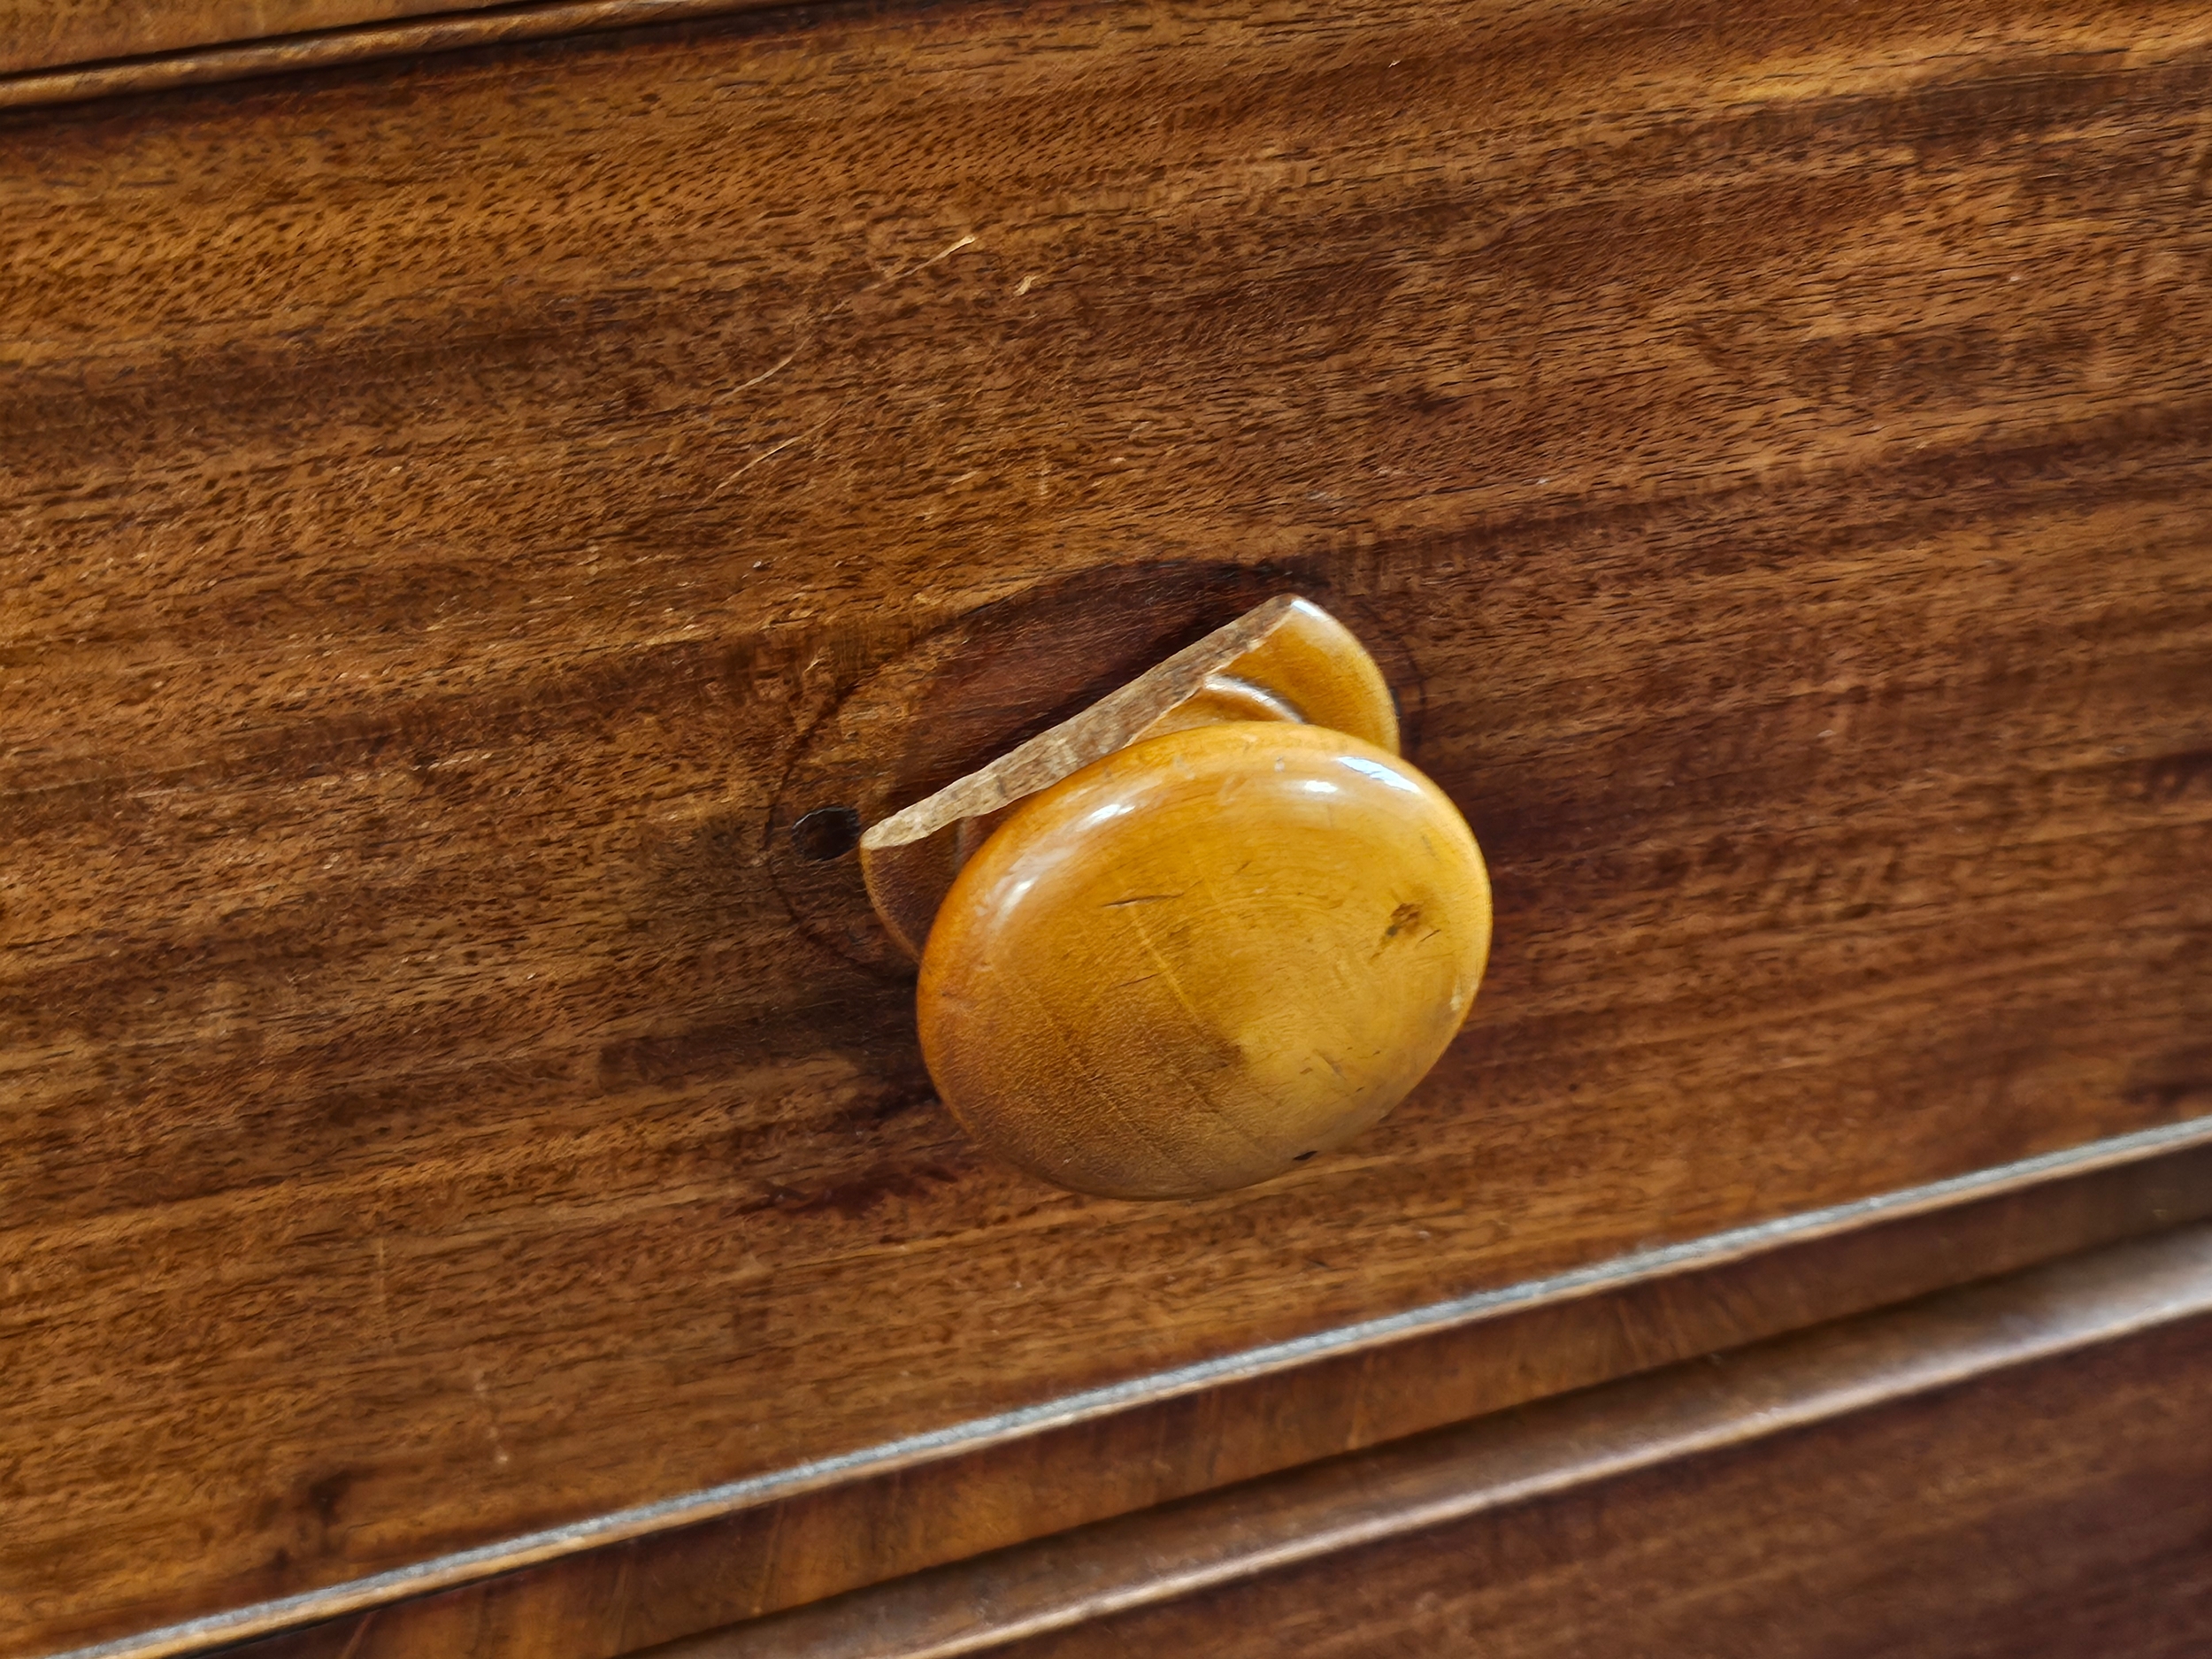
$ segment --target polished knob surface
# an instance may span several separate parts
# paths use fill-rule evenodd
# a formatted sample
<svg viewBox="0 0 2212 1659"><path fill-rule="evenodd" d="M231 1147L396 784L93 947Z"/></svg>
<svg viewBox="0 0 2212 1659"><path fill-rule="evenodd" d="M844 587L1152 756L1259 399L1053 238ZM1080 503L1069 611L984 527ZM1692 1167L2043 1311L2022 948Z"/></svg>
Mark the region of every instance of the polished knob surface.
<svg viewBox="0 0 2212 1659"><path fill-rule="evenodd" d="M1237 722L1176 731L1124 748L1019 803L962 870L936 916L923 954L918 1009L923 1051L943 1101L977 1139L1039 1176L1079 1191L1126 1197L1190 1196L1259 1181L1348 1139L1386 1115L1435 1062L1466 1017L1486 958L1492 914L1486 873L1471 833L1447 797L1400 757L1333 729L1276 722Z"/></svg>

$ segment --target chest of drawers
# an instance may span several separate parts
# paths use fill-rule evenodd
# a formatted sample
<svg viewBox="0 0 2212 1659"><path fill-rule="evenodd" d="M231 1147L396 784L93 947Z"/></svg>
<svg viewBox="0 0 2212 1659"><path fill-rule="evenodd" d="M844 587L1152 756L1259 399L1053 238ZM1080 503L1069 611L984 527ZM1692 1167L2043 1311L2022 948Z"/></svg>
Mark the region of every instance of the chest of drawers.
<svg viewBox="0 0 2212 1659"><path fill-rule="evenodd" d="M1817 1499L1975 1574L1979 1526L1909 1450L1916 1432L1994 1465L2008 1411L2075 1447L1978 1509L2131 1586L2136 1612L2037 1583L1970 1629L2095 1632L2097 1652L2154 1652L2202 1594L2204 1499L2177 1486L2165 1533L2114 1525L2126 1495L2082 1471L2139 1467L2195 1399L2212 1064L2212 37L2198 6L1711 14L1662 5L974 4L878 10L603 4L411 16L405 6L12 13L0 101L0 1654L191 1652L252 1637L288 1652L614 1655L677 1639L897 1653L1187 1637L1211 1651L1316 1651L1348 1572L1383 1589L1329 1628L1345 1651L1451 1651L1453 1619L1512 1621L1452 1575L1634 1585L1691 1512L1886 1470L1894 1482ZM879 947L853 862L794 850L807 810L901 805L1271 595L1304 592L1359 630L1398 696L1410 754L1466 814L1491 861L1497 943L1474 1018L1425 1084L1378 1130L1273 1183L1185 1203L1064 1194L975 1151L935 1103L913 1035L911 980ZM1559 1451L1694 1395L1731 1431L1646 1438L1654 1486ZM1463 1497L1550 1445L1585 1497ZM1717 1553L1712 1606L1755 1647L1755 1568ZM1810 1398L1886 1402L1804 1416L1806 1443L1759 1440L1758 1412ZM1833 1589L1836 1643L1875 1640L1891 1603ZM995 1626L997 1549L1051 1605ZM1652 1518L1595 1542L1577 1502ZM1343 1493L1412 1522L1361 1532ZM1749 1379L1700 1396L1678 1362ZM1463 1494L1424 1511L1392 1474ZM1990 1321L2044 1334L1977 1348Z"/></svg>

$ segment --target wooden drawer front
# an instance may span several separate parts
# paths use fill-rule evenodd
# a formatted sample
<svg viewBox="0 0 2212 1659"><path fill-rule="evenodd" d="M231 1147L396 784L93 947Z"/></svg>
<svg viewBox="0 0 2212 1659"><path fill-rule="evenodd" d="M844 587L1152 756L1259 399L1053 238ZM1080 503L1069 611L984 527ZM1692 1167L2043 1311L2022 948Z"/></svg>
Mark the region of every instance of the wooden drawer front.
<svg viewBox="0 0 2212 1659"><path fill-rule="evenodd" d="M11 1397L0 1653L109 1637L794 1467L1207 1357L2204 1112L2212 1082L2212 530L2210 58L2200 6L1778 19L1364 2L1353 9L1065 4L759 17L6 117L0 441L7 1106L0 1113L0 1293ZM975 1156L933 1103L911 1037L910 991L826 932L849 865L795 888L775 834L819 732L947 630L1033 642L1104 682L1271 592L1334 606L1373 639L1406 703L1414 757L1462 804L1493 861L1498 948L1473 1024L1423 1090L1377 1133L1285 1180L1207 1202L1140 1207L1062 1195Z"/></svg>
<svg viewBox="0 0 2212 1659"><path fill-rule="evenodd" d="M2212 1609L2212 1458L2196 1429L2212 1399L2212 1235L2200 1227L1723 1356L1032 1545L790 1614L654 1648L647 1659L870 1659L983 1653L1019 1659L1177 1650L1230 1655L1768 1655L1871 1654L2177 1655L2199 1652ZM281 1659L338 1654L335 1640L290 1647Z"/></svg>
<svg viewBox="0 0 2212 1659"><path fill-rule="evenodd" d="M1499 1513L1140 1615L995 1649L1007 1659L1129 1654L1164 1641L1222 1655L1436 1654L1474 1649L1513 1658L1594 1654L1828 1656L1889 1653L2170 1659L2200 1652L2212 1614L2212 1474L2199 1426L2212 1406L2212 1317L2186 1325L1679 1466L1654 1469L1518 1512Z"/></svg>

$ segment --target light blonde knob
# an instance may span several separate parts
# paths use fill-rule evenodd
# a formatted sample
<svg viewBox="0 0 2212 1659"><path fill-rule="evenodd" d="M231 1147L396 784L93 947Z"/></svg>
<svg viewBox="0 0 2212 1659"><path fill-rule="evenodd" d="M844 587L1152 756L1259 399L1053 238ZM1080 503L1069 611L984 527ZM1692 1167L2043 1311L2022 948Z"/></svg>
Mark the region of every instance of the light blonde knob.
<svg viewBox="0 0 2212 1659"><path fill-rule="evenodd" d="M1390 1111L1435 1062L1466 1018L1487 956L1492 907L1483 859L1462 816L1429 780L1394 754L1336 730L1279 721L1239 721L1166 732L1108 755L1015 805L961 870L935 916L922 957L918 1007L922 1049L943 1101L977 1140L1044 1179L1083 1192L1145 1199L1212 1193L1263 1179L1356 1135Z"/></svg>

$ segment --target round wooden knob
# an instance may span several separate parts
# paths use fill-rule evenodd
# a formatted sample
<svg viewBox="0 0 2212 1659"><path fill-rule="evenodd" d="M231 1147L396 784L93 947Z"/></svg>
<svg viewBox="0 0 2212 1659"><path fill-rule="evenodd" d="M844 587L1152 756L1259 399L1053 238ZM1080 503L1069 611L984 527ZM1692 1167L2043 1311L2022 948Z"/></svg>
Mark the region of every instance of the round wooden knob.
<svg viewBox="0 0 2212 1659"><path fill-rule="evenodd" d="M1432 1066L1466 1018L1486 959L1492 918L1486 873L1473 836L1448 798L1402 759L1336 730L1280 723L1235 722L1152 736L1097 761L1018 804L961 871L936 916L923 954L918 1005L922 1050L942 1099L974 1137L1047 1180L1094 1194L1157 1198L1217 1192L1265 1179L1348 1139L1385 1116Z"/></svg>

